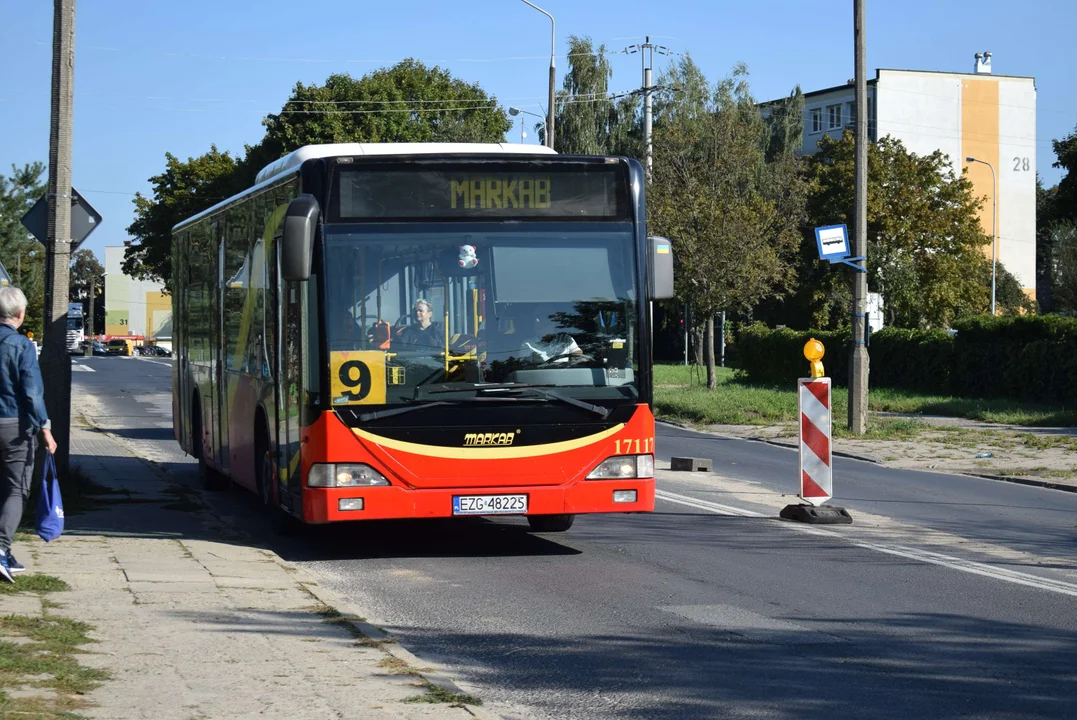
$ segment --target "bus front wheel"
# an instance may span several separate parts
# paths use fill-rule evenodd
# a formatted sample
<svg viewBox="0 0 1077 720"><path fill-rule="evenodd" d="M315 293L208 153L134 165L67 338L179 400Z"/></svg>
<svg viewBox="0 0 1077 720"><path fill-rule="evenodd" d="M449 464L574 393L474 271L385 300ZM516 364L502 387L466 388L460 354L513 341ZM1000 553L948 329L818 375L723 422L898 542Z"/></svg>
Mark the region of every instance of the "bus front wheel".
<svg viewBox="0 0 1077 720"><path fill-rule="evenodd" d="M533 515L527 516L527 518L531 531L541 533L564 532L571 528L574 522L575 515L571 514L555 514L553 515Z"/></svg>
<svg viewBox="0 0 1077 720"><path fill-rule="evenodd" d="M270 527L274 534L283 536L297 534L302 526L298 521L281 507L278 499L273 491L275 480L273 470L273 460L268 441L263 440L259 447L257 472L260 495L269 515Z"/></svg>

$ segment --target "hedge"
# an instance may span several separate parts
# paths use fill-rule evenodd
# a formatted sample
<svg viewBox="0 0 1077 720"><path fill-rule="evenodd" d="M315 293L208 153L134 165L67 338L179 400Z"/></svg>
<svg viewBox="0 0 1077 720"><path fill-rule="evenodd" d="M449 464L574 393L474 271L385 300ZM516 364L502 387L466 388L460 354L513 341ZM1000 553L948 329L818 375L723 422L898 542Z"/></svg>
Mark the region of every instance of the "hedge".
<svg viewBox="0 0 1077 720"><path fill-rule="evenodd" d="M956 333L888 328L873 333L869 346L871 385L962 396L1019 398L1065 405L1077 405L1077 318L1054 316L1001 317L975 317L955 323ZM737 340L738 372L748 380L764 384L786 385L809 372L801 350L811 336L821 341L827 349L823 360L827 373L838 386L848 383L849 331L814 331L772 330L760 323L742 329Z"/></svg>

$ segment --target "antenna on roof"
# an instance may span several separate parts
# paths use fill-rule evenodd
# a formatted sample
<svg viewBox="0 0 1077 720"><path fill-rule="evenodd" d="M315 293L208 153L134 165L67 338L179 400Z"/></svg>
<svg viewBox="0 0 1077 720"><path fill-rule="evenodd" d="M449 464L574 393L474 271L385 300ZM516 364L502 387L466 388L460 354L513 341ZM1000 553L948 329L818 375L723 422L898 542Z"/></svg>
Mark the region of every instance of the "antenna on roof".
<svg viewBox="0 0 1077 720"><path fill-rule="evenodd" d="M992 54L989 50L984 52L975 54L975 63L974 72L977 74L992 74L991 63Z"/></svg>

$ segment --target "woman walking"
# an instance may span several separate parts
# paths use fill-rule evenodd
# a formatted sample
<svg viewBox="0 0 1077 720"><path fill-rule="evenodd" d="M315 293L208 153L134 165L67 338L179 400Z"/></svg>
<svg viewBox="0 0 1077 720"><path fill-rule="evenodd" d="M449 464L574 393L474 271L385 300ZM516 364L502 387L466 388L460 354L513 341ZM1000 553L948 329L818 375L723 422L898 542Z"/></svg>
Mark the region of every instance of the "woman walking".
<svg viewBox="0 0 1077 720"><path fill-rule="evenodd" d="M22 517L24 503L30 491L37 434L42 434L48 453L55 453L56 447L44 403L44 391L34 343L17 332L25 319L27 300L23 292L14 286L0 287L0 579L14 583L13 573L24 570L11 553L12 540Z"/></svg>

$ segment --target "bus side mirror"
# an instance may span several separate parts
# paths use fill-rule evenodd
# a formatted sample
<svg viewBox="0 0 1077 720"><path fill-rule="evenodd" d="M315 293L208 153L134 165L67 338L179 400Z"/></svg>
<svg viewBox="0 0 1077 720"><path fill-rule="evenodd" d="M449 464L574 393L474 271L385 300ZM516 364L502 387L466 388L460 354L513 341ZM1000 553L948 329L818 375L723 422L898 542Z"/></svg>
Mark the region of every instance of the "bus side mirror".
<svg viewBox="0 0 1077 720"><path fill-rule="evenodd" d="M287 281L305 281L310 277L313 245L320 209L318 202L312 195L303 194L290 201L284 220L283 237L281 243L281 277Z"/></svg>
<svg viewBox="0 0 1077 720"><path fill-rule="evenodd" d="M648 240L650 260L650 276L648 280L651 300L669 299L674 297L674 274L673 257L671 243L667 238L656 236L649 236Z"/></svg>

